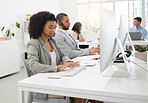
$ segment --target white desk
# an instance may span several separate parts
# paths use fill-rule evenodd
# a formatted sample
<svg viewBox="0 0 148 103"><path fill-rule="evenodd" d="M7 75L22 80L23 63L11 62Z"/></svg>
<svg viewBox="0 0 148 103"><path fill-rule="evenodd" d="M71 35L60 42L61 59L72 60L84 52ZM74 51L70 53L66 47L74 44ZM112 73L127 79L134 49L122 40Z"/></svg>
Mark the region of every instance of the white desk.
<svg viewBox="0 0 148 103"><path fill-rule="evenodd" d="M133 45L148 45L148 41L136 40L138 41L132 41L133 43ZM131 45L131 44L128 40L127 42L126 40L125 45Z"/></svg>
<svg viewBox="0 0 148 103"><path fill-rule="evenodd" d="M95 47L99 47L97 46L100 45L100 41L98 41L86 42L88 41L80 42L78 40L77 44L80 45L89 45L89 48Z"/></svg>
<svg viewBox="0 0 148 103"><path fill-rule="evenodd" d="M86 42L79 42L78 40L77 44L80 45L89 45L89 48L96 47L99 45L100 45L100 41L94 41L90 42L84 41ZM148 40L146 41L138 40L136 41L132 41L133 43L133 45L148 45ZM128 40L127 42L126 40L125 45L131 45L131 44Z"/></svg>
<svg viewBox="0 0 148 103"><path fill-rule="evenodd" d="M82 71L73 77L63 77L60 79L50 79L46 78L51 74L49 73L38 74L20 81L18 82L19 96L19 103L24 103L24 91L28 91L35 92L50 94L61 95L72 97L86 98L91 99L106 101L116 102L123 103L148 103L148 73L136 66L135 67L132 72L131 74L132 75L127 78L104 77L102 77L99 71L99 67L98 65L92 69L87 69ZM146 64L142 62L140 62L142 66L146 68Z"/></svg>

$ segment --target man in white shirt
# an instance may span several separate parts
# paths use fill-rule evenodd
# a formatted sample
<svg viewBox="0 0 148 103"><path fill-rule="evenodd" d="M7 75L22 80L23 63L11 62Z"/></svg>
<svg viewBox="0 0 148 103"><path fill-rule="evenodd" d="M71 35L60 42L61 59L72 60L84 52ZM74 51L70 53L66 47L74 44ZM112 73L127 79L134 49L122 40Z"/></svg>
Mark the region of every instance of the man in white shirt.
<svg viewBox="0 0 148 103"><path fill-rule="evenodd" d="M70 58L72 59L76 57L88 55L92 55L100 53L100 49L99 47L95 47L92 49L87 49L81 50L78 46L76 42L72 36L65 30L68 30L70 25L70 24L69 20L70 22L68 15L64 13L59 13L61 14L58 14L56 18L57 20L58 27L55 33L55 37L54 38L56 41L57 45L65 55L66 55Z"/></svg>

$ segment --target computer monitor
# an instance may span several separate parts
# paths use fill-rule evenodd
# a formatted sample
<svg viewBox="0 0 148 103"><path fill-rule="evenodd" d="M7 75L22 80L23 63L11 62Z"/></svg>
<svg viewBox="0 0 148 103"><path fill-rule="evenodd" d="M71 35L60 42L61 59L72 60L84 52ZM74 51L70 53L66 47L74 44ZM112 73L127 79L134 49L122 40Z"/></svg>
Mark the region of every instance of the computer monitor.
<svg viewBox="0 0 148 103"><path fill-rule="evenodd" d="M101 8L100 23L100 71L103 76L108 76L123 77L127 77L129 74L129 65L125 65L128 64L127 58L125 57L123 47L122 49L122 44L119 38L118 37L118 32L116 22L115 13L111 11ZM118 43L121 49L122 53L125 63L120 64L118 63L113 63L113 61L115 58L117 54L118 47ZM121 67L119 66L124 65Z"/></svg>
<svg viewBox="0 0 148 103"><path fill-rule="evenodd" d="M116 14L108 10L101 8L100 23L100 66L101 64L100 71L102 72L104 71L110 62L112 62L112 61L115 57L116 56L117 46L116 39L118 36L118 32L116 22L115 15Z"/></svg>
<svg viewBox="0 0 148 103"><path fill-rule="evenodd" d="M118 36L123 46L124 46L126 41L129 40L128 42L130 42L133 50L133 55L135 51L135 49L132 42L131 35L130 37L128 30L129 32L128 21L128 16L126 15L121 15L120 17L120 21L119 32Z"/></svg>
<svg viewBox="0 0 148 103"><path fill-rule="evenodd" d="M119 31L119 35L118 36L122 44L124 45L127 38L128 28L128 17L125 15L121 15L120 18L120 22Z"/></svg>

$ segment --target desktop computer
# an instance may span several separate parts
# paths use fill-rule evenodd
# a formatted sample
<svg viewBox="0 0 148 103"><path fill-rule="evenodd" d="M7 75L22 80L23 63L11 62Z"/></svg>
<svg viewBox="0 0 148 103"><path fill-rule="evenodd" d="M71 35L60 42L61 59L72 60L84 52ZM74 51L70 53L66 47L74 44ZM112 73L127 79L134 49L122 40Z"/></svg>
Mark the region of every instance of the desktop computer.
<svg viewBox="0 0 148 103"><path fill-rule="evenodd" d="M124 52L123 45L122 45L124 40L120 40L120 38L123 36L118 36L118 33L116 22L115 13L111 11L101 8L101 15L100 19L101 23L100 28L101 26L100 39L100 71L102 75L102 76L117 77L127 77L129 74L131 70L130 66L129 62L130 63L129 59L127 58ZM124 63L113 63L113 60L116 58L117 52L120 47L121 52L123 57ZM122 33L122 31L119 32L121 35ZM125 36L127 34L124 34L124 38Z"/></svg>
<svg viewBox="0 0 148 103"><path fill-rule="evenodd" d="M132 49L133 51L133 55L135 52L135 47L134 49L133 43L131 37L131 35L130 37L128 30L129 32L128 28L129 30L128 23L128 16L126 15L121 15L120 17L120 21L119 32L118 36L123 46L125 46L125 42L128 40L131 44Z"/></svg>
<svg viewBox="0 0 148 103"><path fill-rule="evenodd" d="M125 15L121 15L120 18L119 32L118 36L122 44L124 44L127 39L128 27L129 29L128 24L128 17Z"/></svg>
<svg viewBox="0 0 148 103"><path fill-rule="evenodd" d="M113 17L115 17L113 13L108 11L109 10L106 10L102 8L101 11L100 20L101 18L100 23L100 67L101 65L100 70L102 73L107 67L110 62L112 62L112 61L116 56L117 47L117 43L116 43L115 39L118 35L117 27L115 23L116 20L114 20L115 18Z"/></svg>

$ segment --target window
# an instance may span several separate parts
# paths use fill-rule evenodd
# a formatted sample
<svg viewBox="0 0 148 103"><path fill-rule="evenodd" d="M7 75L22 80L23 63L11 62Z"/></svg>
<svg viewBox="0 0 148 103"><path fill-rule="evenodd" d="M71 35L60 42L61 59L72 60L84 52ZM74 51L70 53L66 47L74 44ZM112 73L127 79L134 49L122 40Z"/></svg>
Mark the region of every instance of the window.
<svg viewBox="0 0 148 103"><path fill-rule="evenodd" d="M115 2L115 10L117 23L117 27L119 28L120 22L120 15L128 15L128 1L119 1Z"/></svg>
<svg viewBox="0 0 148 103"><path fill-rule="evenodd" d="M145 6L145 26L148 31L148 0L145 0L145 5L142 6Z"/></svg>
<svg viewBox="0 0 148 103"><path fill-rule="evenodd" d="M148 0L145 0L145 3L144 0L77 0L78 19L78 21L82 22L83 26L83 29L88 29L94 32L99 32L100 24L100 7L102 7L112 11L115 12L117 21L117 25L119 28L120 19L120 15L127 15L129 20L129 27L132 28L133 26L133 21L134 17L138 17L136 16L142 17L143 20L142 25L143 26L148 30ZM145 13L145 17L142 13L142 12ZM145 7L143 10L143 6Z"/></svg>

